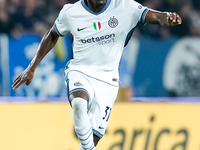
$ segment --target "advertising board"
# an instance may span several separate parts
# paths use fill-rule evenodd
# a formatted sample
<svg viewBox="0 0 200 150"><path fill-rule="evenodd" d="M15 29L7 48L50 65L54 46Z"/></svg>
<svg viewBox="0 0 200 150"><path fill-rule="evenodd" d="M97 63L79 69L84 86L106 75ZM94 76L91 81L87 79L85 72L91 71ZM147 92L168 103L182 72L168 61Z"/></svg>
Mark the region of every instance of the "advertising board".
<svg viewBox="0 0 200 150"><path fill-rule="evenodd" d="M106 133L103 138L99 143L97 150L199 150L200 146L200 122L199 118L200 112L200 104L185 104L163 103L135 103L126 102L122 103L118 102L113 107ZM40 103L18 104L4 103L6 104L0 104L0 150L42 150L46 149L51 150L78 150L79 142L75 135L72 119L72 114L70 106L68 103Z"/></svg>

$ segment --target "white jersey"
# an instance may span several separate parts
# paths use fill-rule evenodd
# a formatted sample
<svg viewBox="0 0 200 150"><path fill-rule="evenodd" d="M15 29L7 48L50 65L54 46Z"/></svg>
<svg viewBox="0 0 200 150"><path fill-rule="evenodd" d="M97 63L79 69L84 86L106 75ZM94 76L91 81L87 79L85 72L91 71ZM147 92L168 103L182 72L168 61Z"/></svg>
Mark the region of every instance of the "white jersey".
<svg viewBox="0 0 200 150"><path fill-rule="evenodd" d="M69 61L67 67L72 70L78 70L83 73L95 78L111 83L114 78L118 79L118 68L122 53L123 49L127 39L127 35L132 31L139 21L144 21L148 9L140 4L132 0L108 0L103 10L102 9L99 13L95 13L88 8L84 0L81 0L74 4L66 4L60 12L59 16L55 22L55 26L59 35L63 36L68 33L72 33L74 41L73 48L73 59Z"/></svg>

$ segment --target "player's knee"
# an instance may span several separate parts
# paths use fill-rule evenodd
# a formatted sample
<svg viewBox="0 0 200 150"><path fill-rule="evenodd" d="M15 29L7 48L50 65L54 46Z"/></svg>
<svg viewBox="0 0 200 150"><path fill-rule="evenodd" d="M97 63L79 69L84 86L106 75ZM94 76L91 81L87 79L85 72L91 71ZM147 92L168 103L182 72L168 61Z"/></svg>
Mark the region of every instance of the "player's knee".
<svg viewBox="0 0 200 150"><path fill-rule="evenodd" d="M88 124L86 122L88 121L89 123L89 120L87 114L87 101L81 98L75 98L73 99L71 104L72 104L73 119L75 127L75 131L77 132L81 132L85 130L86 127L87 129Z"/></svg>
<svg viewBox="0 0 200 150"><path fill-rule="evenodd" d="M75 98L73 99L71 105L72 103L73 114L76 119L80 119L81 117L82 114L83 116L83 113L87 113L87 103L84 99L80 98Z"/></svg>
<svg viewBox="0 0 200 150"><path fill-rule="evenodd" d="M76 104L73 104L73 108L74 116L79 119L80 119L80 115L83 113L81 109L79 104L78 103L74 103Z"/></svg>
<svg viewBox="0 0 200 150"><path fill-rule="evenodd" d="M86 92L83 90L77 90L79 91L75 91L71 93L70 92L69 99L70 103L76 98L81 98L87 101L88 102L89 101L89 97L87 93L88 92Z"/></svg>

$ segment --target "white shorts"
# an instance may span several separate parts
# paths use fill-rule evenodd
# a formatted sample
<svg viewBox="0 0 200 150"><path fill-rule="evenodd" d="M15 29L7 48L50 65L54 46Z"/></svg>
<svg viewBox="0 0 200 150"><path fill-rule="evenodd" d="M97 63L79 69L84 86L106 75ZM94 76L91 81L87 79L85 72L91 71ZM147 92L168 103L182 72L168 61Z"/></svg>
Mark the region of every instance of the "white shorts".
<svg viewBox="0 0 200 150"><path fill-rule="evenodd" d="M93 129L93 133L99 137L100 139L105 133L107 125L111 112L113 104L117 96L119 86L113 85L106 82L87 75L82 72L80 72L76 70L72 70L70 71L65 71L65 82L67 89L67 91L68 97L71 92L79 90L82 90L88 93L89 98L88 111L88 115Z"/></svg>

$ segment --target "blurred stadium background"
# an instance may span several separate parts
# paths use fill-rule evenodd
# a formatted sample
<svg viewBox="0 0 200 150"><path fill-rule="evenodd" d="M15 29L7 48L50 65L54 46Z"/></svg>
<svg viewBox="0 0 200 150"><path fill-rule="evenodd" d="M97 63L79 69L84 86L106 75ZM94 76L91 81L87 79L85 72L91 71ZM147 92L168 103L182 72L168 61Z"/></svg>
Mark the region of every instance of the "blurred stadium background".
<svg viewBox="0 0 200 150"><path fill-rule="evenodd" d="M178 12L183 21L182 25L170 28L157 25L147 24L146 25L138 24L133 34L129 43L125 49L120 64L120 88L117 100L113 108L107 131L97 150L200 150L200 122L198 118L200 114L200 0L135 0L146 6L155 10ZM0 0L0 150L78 150L79 143L74 133L71 110L66 97L63 72L66 62L72 57L72 39L71 35L60 38L56 46L45 58L37 68L33 81L28 87L23 85L18 89L14 91L11 87L13 79L25 69L35 54L39 43L43 35L53 24L60 10L64 4L77 2L74 0Z"/></svg>

